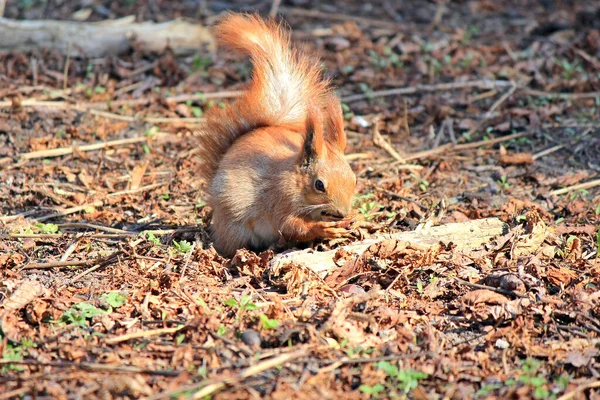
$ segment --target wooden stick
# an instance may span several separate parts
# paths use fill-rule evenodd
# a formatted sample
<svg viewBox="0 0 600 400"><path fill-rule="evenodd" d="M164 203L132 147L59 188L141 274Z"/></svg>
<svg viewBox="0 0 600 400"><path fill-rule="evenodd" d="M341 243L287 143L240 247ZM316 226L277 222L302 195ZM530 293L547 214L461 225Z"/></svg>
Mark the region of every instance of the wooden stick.
<svg viewBox="0 0 600 400"><path fill-rule="evenodd" d="M379 131L378 125L379 119L378 115L373 121L373 134L372 139L374 144L378 147L383 149L395 159L398 163L402 164L406 164L405 160L382 136Z"/></svg>
<svg viewBox="0 0 600 400"><path fill-rule="evenodd" d="M46 362L35 360L12 360L0 359L0 365L10 365L8 364L21 365L44 366L59 368L77 368L91 371L110 372L130 373L163 376L176 376L180 375L182 371L150 370L140 368L132 366L126 366L105 364L87 363L78 363L65 361L61 362Z"/></svg>
<svg viewBox="0 0 600 400"><path fill-rule="evenodd" d="M557 145L541 151L531 156L534 161L540 158L555 152L563 148L565 146L563 145Z"/></svg>
<svg viewBox="0 0 600 400"><path fill-rule="evenodd" d="M134 137L92 144L79 146L74 146L52 149L43 150L19 154L21 160L28 160L40 158L44 158L61 156L71 154L75 151L88 152L103 149L109 147L146 142L148 141L149 137Z"/></svg>
<svg viewBox="0 0 600 400"><path fill-rule="evenodd" d="M425 92L448 91L452 90L470 88L491 89L499 87L505 87L514 86L514 83L510 81L504 81L498 80L494 81L486 80L475 80L477 81L456 82L435 84L433 85L418 85L416 86L375 91L369 94L356 94L342 97L342 101L347 103L374 97L382 97Z"/></svg>
<svg viewBox="0 0 600 400"><path fill-rule="evenodd" d="M106 339L105 342L107 344L114 344L126 341L133 339L144 338L166 334L174 333L184 328L184 326L173 328L160 328L151 330L134 332Z"/></svg>
<svg viewBox="0 0 600 400"><path fill-rule="evenodd" d="M45 263L38 263L30 264L26 265L21 268L22 270L39 269L45 269L59 267L78 266L85 265L102 264L124 253L123 251L119 250L105 257L97 259L91 260L69 261L61 261Z"/></svg>
<svg viewBox="0 0 600 400"><path fill-rule="evenodd" d="M92 229L106 232L120 234L135 235L135 233L119 229L88 223L60 223L62 224L57 224L59 228L64 228L62 227L71 228Z"/></svg>
<svg viewBox="0 0 600 400"><path fill-rule="evenodd" d="M358 258L372 245L387 240L400 240L428 247L440 242L448 243L453 242L456 246L456 250L461 251L477 248L495 237L508 232L508 225L495 217L458 223L451 223L439 226L429 227L414 231L380 235L374 238L350 244L342 247L343 251L352 254L352 257ZM334 260L337 249L321 252L316 252L311 249L283 253L275 256L270 263L270 269L276 269L291 263L305 265L321 276L327 275L327 273L338 268Z"/></svg>
<svg viewBox="0 0 600 400"><path fill-rule="evenodd" d="M276 17L280 6L281 0L272 0L272 3L269 15L271 18L275 18Z"/></svg>
<svg viewBox="0 0 600 400"><path fill-rule="evenodd" d="M168 97L166 99L167 102L173 102L177 103L184 102L191 100L201 100L210 99L231 98L238 97L245 92L241 91L221 91L219 92L207 93L191 94L187 94Z"/></svg>
<svg viewBox="0 0 600 400"><path fill-rule="evenodd" d="M112 197L124 195L129 194L133 194L141 192L164 186L169 184L169 182L161 182L163 183L159 183L153 184L138 188L115 192L108 194L107 197Z"/></svg>
<svg viewBox="0 0 600 400"><path fill-rule="evenodd" d="M600 387L600 380L596 379L579 386L575 389L567 393L566 393L557 399L558 400L570 400L576 398L580 398L577 396L586 390Z"/></svg>
<svg viewBox="0 0 600 400"><path fill-rule="evenodd" d="M598 186L600 186L600 179L596 179L591 181L579 184L578 184L563 188L554 190L550 192L553 195L560 195L576 190L589 189Z"/></svg>
<svg viewBox="0 0 600 400"><path fill-rule="evenodd" d="M560 98L573 100L586 99L594 99L600 96L600 92L593 92L571 93L549 92L536 90L527 88L522 89L524 93L532 96L554 98L552 99Z"/></svg>
<svg viewBox="0 0 600 400"><path fill-rule="evenodd" d="M493 139L474 142L455 145L451 143L432 149L406 156L404 160L408 161L418 159L425 158L442 153L453 151L458 151L471 149L495 144L515 139L521 137L530 135L530 132L522 132Z"/></svg>
<svg viewBox="0 0 600 400"><path fill-rule="evenodd" d="M355 16L340 14L335 14L322 12L315 10L303 9L299 8L281 7L280 12L286 15L324 19L340 21L352 21L378 27L392 29L396 30L406 28L405 25L394 22L385 21L378 19L373 19Z"/></svg>
<svg viewBox="0 0 600 400"><path fill-rule="evenodd" d="M95 202L69 208L65 209L57 209L56 213L49 214L39 217L33 218L36 220L41 222L50 219L61 216L69 215L84 210L89 207L100 207L104 205L104 201L95 201Z"/></svg>

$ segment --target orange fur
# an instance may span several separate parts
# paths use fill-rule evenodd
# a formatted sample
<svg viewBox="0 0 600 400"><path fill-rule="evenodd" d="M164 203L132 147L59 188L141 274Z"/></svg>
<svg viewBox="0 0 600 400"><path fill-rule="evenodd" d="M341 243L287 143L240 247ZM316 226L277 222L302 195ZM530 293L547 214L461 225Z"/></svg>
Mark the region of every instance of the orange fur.
<svg viewBox="0 0 600 400"><path fill-rule="evenodd" d="M236 101L223 108L212 107L207 114L207 122L201 133L202 176L208 181L209 203L213 209L212 231L215 247L225 256L232 256L237 249L244 247L260 251L279 241L281 236L292 242L304 242L324 237L329 238L338 237L344 233L343 221L323 221L323 218L340 219L348 215L357 179L342 155L346 144L340 100L333 94L328 81L322 78L317 62L290 46L289 32L275 23L253 15L229 14L215 28L220 43L250 56L253 64L252 80L246 92Z"/></svg>

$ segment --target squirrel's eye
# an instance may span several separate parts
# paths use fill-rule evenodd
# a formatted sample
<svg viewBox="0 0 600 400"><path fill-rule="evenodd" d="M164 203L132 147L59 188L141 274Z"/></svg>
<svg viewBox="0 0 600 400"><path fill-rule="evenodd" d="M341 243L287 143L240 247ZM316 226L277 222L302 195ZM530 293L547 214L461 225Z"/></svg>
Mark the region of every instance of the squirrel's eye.
<svg viewBox="0 0 600 400"><path fill-rule="evenodd" d="M324 183L320 179L316 179L314 184L317 191L325 193L326 191Z"/></svg>

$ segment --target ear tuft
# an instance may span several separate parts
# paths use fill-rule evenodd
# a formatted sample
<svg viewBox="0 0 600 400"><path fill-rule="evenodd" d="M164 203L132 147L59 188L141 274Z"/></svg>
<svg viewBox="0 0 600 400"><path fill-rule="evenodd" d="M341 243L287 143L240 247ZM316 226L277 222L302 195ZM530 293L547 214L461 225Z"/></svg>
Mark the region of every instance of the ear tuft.
<svg viewBox="0 0 600 400"><path fill-rule="evenodd" d="M340 100L334 93L330 93L327 98L326 102L327 128L327 141L332 144L343 153L346 147L347 142L344 127L343 113Z"/></svg>
<svg viewBox="0 0 600 400"><path fill-rule="evenodd" d="M302 162L301 160L302 167L308 167L322 156L324 148L323 116L318 108L311 104L307 108L306 133L303 147Z"/></svg>

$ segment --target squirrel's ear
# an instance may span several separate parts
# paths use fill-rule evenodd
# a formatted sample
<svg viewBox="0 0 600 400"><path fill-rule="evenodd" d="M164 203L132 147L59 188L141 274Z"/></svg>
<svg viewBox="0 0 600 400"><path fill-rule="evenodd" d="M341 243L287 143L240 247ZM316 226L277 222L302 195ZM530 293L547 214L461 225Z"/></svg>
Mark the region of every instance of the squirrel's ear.
<svg viewBox="0 0 600 400"><path fill-rule="evenodd" d="M301 164L304 168L309 166L322 156L324 146L323 117L321 111L312 105L308 107L308 113L306 123L306 133L303 148L303 152L301 162Z"/></svg>
<svg viewBox="0 0 600 400"><path fill-rule="evenodd" d="M327 141L332 144L342 152L344 152L346 145L346 135L344 129L343 113L340 100L333 92L328 97L326 105L327 123Z"/></svg>

